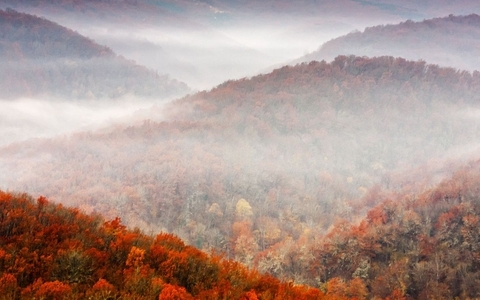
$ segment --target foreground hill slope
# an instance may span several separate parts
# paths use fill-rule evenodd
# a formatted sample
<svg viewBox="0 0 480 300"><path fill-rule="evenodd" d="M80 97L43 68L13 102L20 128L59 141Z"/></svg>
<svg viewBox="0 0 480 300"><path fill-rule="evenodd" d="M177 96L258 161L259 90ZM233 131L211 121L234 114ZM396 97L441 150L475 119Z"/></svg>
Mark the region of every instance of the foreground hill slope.
<svg viewBox="0 0 480 300"><path fill-rule="evenodd" d="M237 263L215 256L210 256L192 247L186 245L179 239L172 235L161 233L154 237L147 236L138 231L127 230L118 219L106 222L100 216L89 216L81 213L76 209L71 209L49 203L45 198L41 197L35 201L27 195L14 195L0 191L0 299L189 299L251 299L322 299L323 292L316 290L280 282L272 277L249 270Z"/></svg>
<svg viewBox="0 0 480 300"><path fill-rule="evenodd" d="M480 45L480 16L475 14L464 16L455 16L451 15L447 17L430 19L419 22L408 21L393 25L381 25L367 28L362 32L357 31L334 39L324 44L317 50L295 61L296 63L314 60L331 60L338 55L376 56L387 55L415 60L421 59L434 64L472 71L480 69L477 50Z"/></svg>
<svg viewBox="0 0 480 300"><path fill-rule="evenodd" d="M0 68L0 88L2 92L1 98L11 99L21 97L58 97L72 99L84 99L117 98L127 94L132 94L136 96L165 98L184 93L188 91L185 84L172 80L164 75L160 76L154 72L116 55L108 48L100 45L66 28L45 19L8 9L0 12L0 58L3 62Z"/></svg>
<svg viewBox="0 0 480 300"><path fill-rule="evenodd" d="M183 98L164 109L152 109L142 115L144 123L107 128L101 132L86 132L69 136L21 143L0 149L0 188L47 196L55 201L77 206L88 212L100 212L108 218L119 216L130 226L138 226L148 230L174 232L191 244L204 249L214 248L252 267L257 254L282 242L308 241L329 228L339 216L353 221L376 203L376 197L367 197L364 204L359 206L352 200L363 196L374 184L392 190L423 182L434 184L450 170L443 171L444 160L462 161L475 155L480 138L479 123L476 113L480 108L480 77L478 73L470 73L390 57L366 58L340 56L331 63L317 62L279 69L267 75L225 83L210 91ZM300 271L295 278L298 282L306 281L309 275ZM418 168L424 170L417 176L410 170Z"/></svg>
<svg viewBox="0 0 480 300"><path fill-rule="evenodd" d="M269 275L262 275L239 264L221 257L206 254L186 245L174 235L160 233L154 238L137 231L127 230L118 219L107 221L98 216L89 216L72 209L50 203L43 196L36 200L24 194L16 195L0 191L0 294L3 299L31 299L35 297L46 299L184 299L441 299L474 299L480 296L478 285L480 270L480 242L477 231L480 220L480 160L469 164L433 188L421 193L413 194L405 191L391 195L387 198L377 195L380 204L369 211L363 221L352 223L339 219L326 235L316 235L313 241L305 237L296 242L282 242L256 256L255 261L259 268L276 275L298 276L298 272L308 273L310 283L320 286L320 290L280 282Z"/></svg>

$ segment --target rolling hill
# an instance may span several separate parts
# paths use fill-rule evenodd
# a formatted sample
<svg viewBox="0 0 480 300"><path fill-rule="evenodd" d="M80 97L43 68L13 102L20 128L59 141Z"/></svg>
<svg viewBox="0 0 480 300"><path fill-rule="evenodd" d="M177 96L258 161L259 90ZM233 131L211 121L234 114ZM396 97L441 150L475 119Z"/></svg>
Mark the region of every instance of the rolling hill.
<svg viewBox="0 0 480 300"><path fill-rule="evenodd" d="M197 89L209 89L229 79L234 79L250 76L267 67L299 56L306 51L311 51L317 47L318 43L346 33L357 28L362 28L393 20L398 22L404 19L386 12L348 0L331 2L297 1L295 5L288 1L156 1L139 0L133 1L19 1L1 0L0 7L11 7L19 11L41 16L73 29L109 47L120 54L161 73L167 73Z"/></svg>
<svg viewBox="0 0 480 300"><path fill-rule="evenodd" d="M208 89L228 79L235 79L255 74L274 65L282 64L316 49L318 45L357 29L362 30L367 27L410 19L417 21L452 14L480 13L478 5L473 1L452 2L448 1L355 1L351 0L333 1L316 1L310 0L294 1L173 1L169 0L155 1L142 0L130 1L54 1L50 0L34 1L1 0L0 7L11 7L17 10L42 16L76 30L82 34L110 47L117 53L135 60L139 63L162 73L167 73L197 89ZM390 55L388 52L375 55Z"/></svg>
<svg viewBox="0 0 480 300"><path fill-rule="evenodd" d="M3 62L0 68L0 87L3 99L13 99L22 97L61 98L65 101L80 99L110 99L119 98L126 95L133 95L137 97L153 97L163 99L184 94L190 90L186 85L150 70L115 54L112 50L55 23L39 17L8 9L0 12L0 57Z"/></svg>
<svg viewBox="0 0 480 300"><path fill-rule="evenodd" d="M477 233L479 222L480 73L475 70L479 16L474 14L371 27L333 40L295 66L286 66L263 75L224 82L213 89L187 96L160 107L151 107L106 128L0 146L0 190L0 220L0 299L245 299L475 299L480 297L480 240ZM139 41L160 60L181 48L174 60L186 53L197 58L207 55L217 60L224 51L245 65L251 52L217 28L249 23L250 29L274 16L289 15L285 20L302 28L318 18L318 9L348 15L358 9L359 20L368 12L375 11L375 17L433 14L447 9L461 9L452 1L343 1L334 3L311 1L188 1L110 0L92 1L5 1L16 8L53 16L56 21L85 16L76 26L94 31L108 23L110 27L96 36L111 36L111 44L137 51L131 41ZM43 18L9 9L0 12L0 56L3 60L0 87L6 98L35 97L102 100L134 95L138 97L166 97L187 91L186 86L127 60L84 36ZM194 37L198 32L205 35L183 50L182 39ZM15 120L15 105L1 112ZM205 77L224 76L214 71L197 73ZM176 45L167 51L156 52L169 43ZM55 117L47 114L32 124ZM466 0L463 7L474 7L476 3ZM10 119L0 118L0 126ZM315 54L320 61L310 61Z"/></svg>
<svg viewBox="0 0 480 300"><path fill-rule="evenodd" d="M175 233L189 243L201 249L216 249L250 266L254 265L256 255L282 242L313 238L326 232L338 217L356 221L380 199L372 191L422 190L437 183L451 173L452 167L475 157L479 138L478 121L480 78L478 74L389 57L367 58L339 56L332 63L316 62L278 69L270 74L237 81L229 81L208 92L203 92L175 101L164 109L151 109L142 115L144 123L119 125L96 132L85 132L52 139L39 139L4 147L0 151L0 188L47 196L54 201L76 206L87 212L99 212L110 218L120 216L128 226L136 226L151 232L165 231ZM297 274L297 282L307 282L306 274Z"/></svg>
<svg viewBox="0 0 480 300"><path fill-rule="evenodd" d="M480 210L480 192L479 188L480 168L480 161L470 161L464 166L457 169L454 175L435 186L419 193L413 193L407 190L387 195L377 194L373 195L380 201L379 205L367 212L366 217L352 223L339 218L326 235L317 235L309 240L305 237L296 243L286 240L255 256L256 265L261 271L268 272L278 277L297 278L304 273L310 284L319 286L327 295L335 295L341 299L350 299L352 289L358 292L359 298L372 299L474 299L480 295L480 291L477 284L479 276L479 252L480 242L477 232Z"/></svg>
<svg viewBox="0 0 480 300"><path fill-rule="evenodd" d="M334 39L324 44L317 50L293 62L295 63L316 60L324 60L329 61L340 55L374 56L389 55L414 60L424 60L428 63L437 64L441 66L471 71L480 69L480 65L477 58L480 45L480 16L473 14L463 16L451 16L440 18L429 19L419 22L407 21L393 25L381 25L367 28L363 31L357 31Z"/></svg>

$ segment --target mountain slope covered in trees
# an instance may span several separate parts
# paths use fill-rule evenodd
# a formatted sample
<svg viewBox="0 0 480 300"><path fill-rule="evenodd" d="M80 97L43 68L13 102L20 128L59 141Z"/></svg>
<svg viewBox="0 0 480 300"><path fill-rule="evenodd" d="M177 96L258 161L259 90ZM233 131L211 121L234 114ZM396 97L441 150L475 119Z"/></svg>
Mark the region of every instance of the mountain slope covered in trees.
<svg viewBox="0 0 480 300"><path fill-rule="evenodd" d="M137 230L128 230L119 220L105 221L100 216L88 216L74 209L52 204L42 197L35 200L24 194L15 195L0 191L0 299L20 299L163 299L259 299L321 299L324 293L313 289L281 282L273 277L250 270L237 263L215 255L208 255L192 247L186 245L178 238L169 234L161 233L153 237L144 234Z"/></svg>
<svg viewBox="0 0 480 300"><path fill-rule="evenodd" d="M385 197L379 196L382 200L381 204L369 211L365 219L357 223L351 223L340 219L326 236L321 237L306 251L301 248L290 245L279 246L270 256L278 258L279 269L292 271L296 268L310 268L312 277L325 284L325 288L337 290L339 295L347 296L346 290L352 280L359 279L368 286L368 299L474 299L480 296L479 282L480 278L480 242L478 231L480 216L480 160L470 163L456 171L454 175L436 186L421 193L413 194L405 191ZM300 267L298 261L303 263Z"/></svg>
<svg viewBox="0 0 480 300"><path fill-rule="evenodd" d="M63 137L25 142L0 148L0 187L48 196L53 200L78 207L87 212L98 211L108 218L119 216L130 226L138 226L146 230L174 232L191 244L203 249L214 248L250 266L260 266L255 257L278 244L311 240L328 229L339 216L353 221L378 202L367 192L374 185L393 191L422 183L433 185L450 171L443 167L448 159L461 162L475 155L480 132L478 119L480 79L478 72L471 73L389 57L365 58L340 56L331 63L317 62L279 69L270 74L237 81L229 81L208 92L203 92L175 101L166 109L152 109L142 115L143 124L104 129L100 132L86 132ZM300 272L294 276L298 282L308 282L309 274ZM363 197L362 204L352 200ZM267 264L259 269L268 270Z"/></svg>
<svg viewBox="0 0 480 300"><path fill-rule="evenodd" d="M11 99L22 97L46 97L68 99L84 99L117 98L126 95L134 95L138 97L148 97L165 98L186 93L188 89L186 85L180 82L170 79L165 75L159 75L155 72L117 55L109 48L97 44L73 31L45 19L8 9L4 11L0 10L0 57L3 62L0 68L0 88L2 92L1 98Z"/></svg>
<svg viewBox="0 0 480 300"><path fill-rule="evenodd" d="M117 219L105 222L99 215L89 216L73 209L50 203L43 196L36 200L24 194L13 194L0 191L0 295L6 299L31 299L35 297L50 299L108 299L112 298L133 299L346 299L476 299L480 294L478 284L480 269L480 242L477 231L480 220L480 160L462 167L450 178L430 189L416 194L404 191L386 196L377 195L379 203L361 221L353 223L346 220L338 220L327 234L315 236L314 240L308 240L307 234L297 242L283 241L255 256L257 267L272 274L264 276L222 256L208 255L184 243L172 234L161 233L154 237L148 236L137 230L129 230ZM300 272L309 273L308 281L319 289L283 283L271 276L295 276Z"/></svg>
<svg viewBox="0 0 480 300"><path fill-rule="evenodd" d="M314 60L331 60L338 55L376 56L389 55L414 60L424 60L429 63L471 71L480 69L477 50L480 46L480 16L475 14L464 16L450 16L442 18L427 19L421 22L408 21L393 25L380 25L367 28L363 31L357 31L334 39L324 44L317 50L295 61L296 63Z"/></svg>

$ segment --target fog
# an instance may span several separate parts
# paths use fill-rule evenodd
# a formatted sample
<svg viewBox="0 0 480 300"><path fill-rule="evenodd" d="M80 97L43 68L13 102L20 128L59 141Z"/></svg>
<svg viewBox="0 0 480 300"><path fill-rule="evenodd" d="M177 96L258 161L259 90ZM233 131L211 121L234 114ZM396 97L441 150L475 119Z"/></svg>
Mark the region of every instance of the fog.
<svg viewBox="0 0 480 300"><path fill-rule="evenodd" d="M175 28L152 28L130 31L123 28L113 30L102 28L83 29L84 34L90 36L100 43L107 45L116 52L141 64L184 82L195 89L202 90L211 88L229 79L237 79L255 75L269 66L280 64L314 50L324 42L355 29L351 24L335 22L320 22L316 24L283 24L283 26L273 26L266 24L260 26L248 25L237 27L212 28L188 31Z"/></svg>
<svg viewBox="0 0 480 300"><path fill-rule="evenodd" d="M12 143L24 141L33 138L48 138L60 135L68 135L74 132L93 130L111 126L128 120L133 124L135 119L133 115L136 111L138 115L143 110L163 105L164 101L138 101L132 97L125 97L114 101L103 101L94 102L86 100L86 101L67 102L55 100L47 100L28 98L18 99L14 101L0 100L0 147Z"/></svg>
<svg viewBox="0 0 480 300"><path fill-rule="evenodd" d="M207 90L227 80L252 76L317 49L319 45L333 38L359 28L400 18L367 7L361 8L361 13L357 15L351 11L344 11L342 16L338 5L329 5L327 10L320 15L302 11L291 14L287 13L253 12L227 12L227 21L215 20L190 14L175 16L163 14L153 21L144 21L140 15L123 23L119 19L129 14L135 15L137 13L127 11L119 13L119 17L98 18L94 15L76 14L70 11L63 13L46 8L25 6L17 8L21 11L30 12L56 22L60 25L70 28L102 45L108 46L117 54L155 71L160 75L166 74L171 78L184 82L195 90ZM0 146L36 137L43 138L104 126L119 117L131 114L135 111L153 104L153 100L139 103L134 99L106 99L94 102L90 101L70 103L54 100L38 99L34 97L0 102ZM57 70L53 69L44 74L56 74ZM370 12L370 19L362 18Z"/></svg>
<svg viewBox="0 0 480 300"><path fill-rule="evenodd" d="M261 21L263 22L243 20L239 23L191 30L172 28L150 28L141 30L116 32L97 30L88 31L88 35L109 46L126 57L130 57L142 64L168 74L200 90L211 88L229 79L236 79L256 75L264 69L273 65L280 65L316 49L322 44L338 36L375 23L375 21L365 22L361 20L326 17L317 18L301 17L294 18L281 15ZM381 22L387 20L376 20Z"/></svg>
<svg viewBox="0 0 480 300"><path fill-rule="evenodd" d="M171 18L162 15L157 22L143 20L137 23L130 21L123 23L111 19L91 21L47 11L36 12L102 44L108 46L118 54L156 71L160 74L167 74L172 78L185 82L191 87L198 90L209 89L227 80L253 76L272 66L284 64L314 50L327 41L355 30L361 30L368 26L404 20L403 18L380 11L373 7L358 6L358 11L350 10L340 10L338 5L328 5L327 10L315 14L311 12L297 11L291 14L286 13L254 12L228 12L228 21L222 22L208 17L204 18L188 14Z"/></svg>
<svg viewBox="0 0 480 300"><path fill-rule="evenodd" d="M153 76L150 84L134 72L124 81L122 76L110 85L100 79L123 75L121 67L92 78L92 73L105 69L101 55L84 69L81 96L89 99L48 99L41 96L0 101L0 188L46 196L53 201L76 207L88 213L98 212L108 219L119 217L129 226L155 232L162 230L178 234L188 242L204 250L215 249L252 267L254 256L283 242L313 239L326 233L338 218L354 221L364 218L367 211L385 199L376 195L365 200L371 190L382 189L389 193L404 192L419 193L448 177L463 164L477 155L480 124L476 115L479 80L469 74L427 67L422 63L384 57L378 58L337 57L333 63L317 62L283 68L267 75L236 81L231 80L259 74L312 51L333 38L374 25L398 22L404 20L367 5L357 5L358 17L351 8L345 15L283 14L264 14L217 23L195 18L189 22L171 19L161 22L120 24L111 20L94 22L52 14L46 16L139 64L124 63ZM162 74L185 83L194 90L207 90L171 103L175 99L157 100L168 87L160 87ZM80 81L80 73L72 66L69 73L56 72L65 69L62 64L37 76L46 77L55 74L52 86L70 90L66 83ZM248 230L249 244L256 247L246 260L240 248L244 236L238 233L239 224ZM248 220L240 218L235 205L244 199L251 211ZM146 100L130 96L146 89ZM16 79L21 92L26 70ZM96 99L91 86L99 87ZM132 90L123 90L130 82ZM369 10L372 18L364 18ZM178 89L179 94L189 91Z"/></svg>
<svg viewBox="0 0 480 300"><path fill-rule="evenodd" d="M225 21L198 16L191 12L171 16L165 11L158 15L126 10L117 16L115 11L104 18L98 18L106 12L96 6L91 15L69 11L65 14L52 10L30 7L25 10L41 15L111 48L117 54L155 71L160 75L167 74L171 78L182 81L195 90L208 90L227 80L253 76L273 66L279 66L300 56L313 51L329 40L356 30L363 30L368 26L402 22L409 14L418 17L415 4L410 3L402 13L393 13L390 6L383 6L375 1L360 1L352 2L346 1L325 3L325 11L318 7L311 11L307 9L292 9L296 4L286 3L286 8L275 5L275 12L268 12L270 2L258 7L267 10L259 12L244 10L225 13ZM132 97L105 99L100 101L66 102L59 100L37 99L32 97L0 102L0 146L33 138L47 138L74 132L104 128L121 123L127 126L132 124L132 114L142 109L149 110L152 105L159 104L153 100L141 101ZM331 140L345 153L344 157L361 157L352 145L349 149L342 149L342 139L338 136ZM287 161L282 170L295 173L301 170L289 169L291 164ZM375 147L366 146L370 156L375 156ZM342 165L343 159L328 164ZM361 131L355 135L362 141L363 136ZM389 54L387 50L382 49L382 54ZM341 112L331 113L338 116ZM433 14L426 11L425 15Z"/></svg>

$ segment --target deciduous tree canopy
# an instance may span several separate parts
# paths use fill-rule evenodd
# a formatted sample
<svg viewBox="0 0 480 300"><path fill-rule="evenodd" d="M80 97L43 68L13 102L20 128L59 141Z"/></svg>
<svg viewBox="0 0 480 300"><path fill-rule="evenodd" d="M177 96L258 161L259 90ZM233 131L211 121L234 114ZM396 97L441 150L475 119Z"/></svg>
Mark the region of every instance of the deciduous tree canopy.
<svg viewBox="0 0 480 300"><path fill-rule="evenodd" d="M208 255L192 247L186 245L179 239L171 234L161 233L154 238L146 235L137 230L127 230L118 219L105 222L100 216L89 216L81 213L76 209L65 208L61 205L55 205L41 197L35 201L27 195L14 195L0 191L0 299L7 299L140 299L257 299L257 294L263 299L320 299L321 293L317 293L318 297L309 297L313 292L309 288L290 285L246 268L239 264L215 255Z"/></svg>

